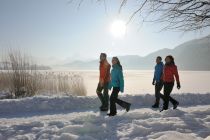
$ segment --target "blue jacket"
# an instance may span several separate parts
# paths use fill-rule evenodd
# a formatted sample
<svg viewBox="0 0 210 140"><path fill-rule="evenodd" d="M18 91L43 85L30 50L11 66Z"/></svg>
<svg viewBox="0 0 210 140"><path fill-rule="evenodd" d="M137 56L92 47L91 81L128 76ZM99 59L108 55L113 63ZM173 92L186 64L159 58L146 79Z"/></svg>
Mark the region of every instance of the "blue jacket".
<svg viewBox="0 0 210 140"><path fill-rule="evenodd" d="M163 72L164 65L162 61L161 63L157 64L156 64L155 68L153 81L160 82Z"/></svg>
<svg viewBox="0 0 210 140"><path fill-rule="evenodd" d="M109 85L109 89L111 89L113 87L119 87L121 92L124 92L124 78L122 68L118 65L116 64L111 67L113 67L111 71L111 81Z"/></svg>

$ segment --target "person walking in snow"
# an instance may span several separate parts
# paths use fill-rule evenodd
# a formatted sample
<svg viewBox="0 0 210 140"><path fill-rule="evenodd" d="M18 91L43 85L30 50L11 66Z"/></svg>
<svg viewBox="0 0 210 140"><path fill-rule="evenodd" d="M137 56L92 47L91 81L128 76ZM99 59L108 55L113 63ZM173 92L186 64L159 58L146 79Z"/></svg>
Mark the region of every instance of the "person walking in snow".
<svg viewBox="0 0 210 140"><path fill-rule="evenodd" d="M163 79L162 81L163 69L164 65L162 61L162 59L159 55L156 59L156 64L154 74L153 81L152 83L155 87L155 97L156 99L154 105L151 106L154 108L159 108L160 96L160 91L162 90L163 86Z"/></svg>
<svg viewBox="0 0 210 140"><path fill-rule="evenodd" d="M113 57L112 60L112 64L111 77L111 81L109 85L109 89L111 90L112 88L112 91L110 99L110 113L106 115L111 116L115 116L117 113L116 107L116 103L122 107L126 109L127 113L130 109L131 104L126 102L119 99L118 100L118 96L119 92L124 92L124 81L122 65L120 63L119 59L117 57Z"/></svg>
<svg viewBox="0 0 210 140"><path fill-rule="evenodd" d="M100 106L100 110L103 111L108 111L109 105L109 99L108 88L110 80L110 70L111 66L108 62L107 59L107 55L105 53L101 53L100 56L100 64L99 68L100 72L99 82L97 87L96 92L100 100L102 105ZM102 93L103 90L103 95Z"/></svg>
<svg viewBox="0 0 210 140"><path fill-rule="evenodd" d="M171 92L172 92L174 85L174 76L175 76L177 84L177 89L180 89L181 88L179 78L178 70L176 65L175 64L173 56L170 55L165 58L165 65L163 70L163 74L164 90L164 95L161 95L161 97L163 100L164 101L162 110L160 111L166 110L168 109L169 101L173 104L173 109L176 109L179 104L180 103L171 97L170 96Z"/></svg>

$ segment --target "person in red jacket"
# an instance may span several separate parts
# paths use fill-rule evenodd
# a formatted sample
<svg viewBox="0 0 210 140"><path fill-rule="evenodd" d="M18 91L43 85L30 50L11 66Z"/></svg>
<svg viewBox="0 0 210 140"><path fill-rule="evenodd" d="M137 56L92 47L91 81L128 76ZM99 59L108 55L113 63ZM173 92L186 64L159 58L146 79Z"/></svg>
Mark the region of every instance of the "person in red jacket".
<svg viewBox="0 0 210 140"><path fill-rule="evenodd" d="M173 89L175 80L176 79L177 85L177 89L180 89L181 88L180 83L178 71L177 66L175 64L173 56L170 55L165 58L165 65L163 71L163 75L162 79L163 77L164 87L164 95L161 95L161 99L162 98L164 102L163 105L163 109L160 111L166 110L168 109L169 101L173 104L173 109L176 109L179 104L180 103L171 97L170 96L171 93ZM174 78L175 76L175 79Z"/></svg>
<svg viewBox="0 0 210 140"><path fill-rule="evenodd" d="M108 111L109 105L109 96L108 91L110 79L110 70L111 66L108 62L107 59L107 55L105 53L101 53L100 58L100 64L99 68L100 72L99 81L96 92L100 100L102 105L101 104L100 110L103 111ZM102 93L103 90L103 95Z"/></svg>

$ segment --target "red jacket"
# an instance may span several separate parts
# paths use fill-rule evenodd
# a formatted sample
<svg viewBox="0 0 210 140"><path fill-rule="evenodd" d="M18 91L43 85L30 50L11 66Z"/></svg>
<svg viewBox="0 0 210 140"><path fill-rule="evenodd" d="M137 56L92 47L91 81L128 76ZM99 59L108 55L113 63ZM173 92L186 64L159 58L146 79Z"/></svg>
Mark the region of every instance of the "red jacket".
<svg viewBox="0 0 210 140"><path fill-rule="evenodd" d="M178 67L174 64L170 64L172 65L165 65L163 72L163 81L166 82L171 83L169 82L174 82L175 80L174 79L174 75L176 79L177 84L178 83L181 82L179 80L179 76L177 68Z"/></svg>
<svg viewBox="0 0 210 140"><path fill-rule="evenodd" d="M103 83L109 82L111 78L110 77L110 70L111 66L106 59L105 61L101 62L100 63L100 67L99 68L100 72L100 76L99 81Z"/></svg>

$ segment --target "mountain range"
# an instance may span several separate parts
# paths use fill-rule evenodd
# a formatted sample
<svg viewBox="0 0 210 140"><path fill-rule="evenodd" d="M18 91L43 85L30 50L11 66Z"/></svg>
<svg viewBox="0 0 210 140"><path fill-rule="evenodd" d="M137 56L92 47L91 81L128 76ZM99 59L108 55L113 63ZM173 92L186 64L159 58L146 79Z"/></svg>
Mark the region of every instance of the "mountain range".
<svg viewBox="0 0 210 140"><path fill-rule="evenodd" d="M206 71L210 71L210 35L199 39L192 40L184 43L178 46L173 49L162 49L152 53L144 57L143 57L136 55L131 55L119 56L119 58L122 64L124 69L129 69L138 70L136 69L145 70L150 70L154 68L155 60L157 56L162 56L163 58L168 55L173 55L175 59L175 62L179 69L183 70ZM100 60L93 60L89 61L75 61L61 65L64 67L71 69L98 69L99 61ZM108 58L108 59L110 63L111 58Z"/></svg>

